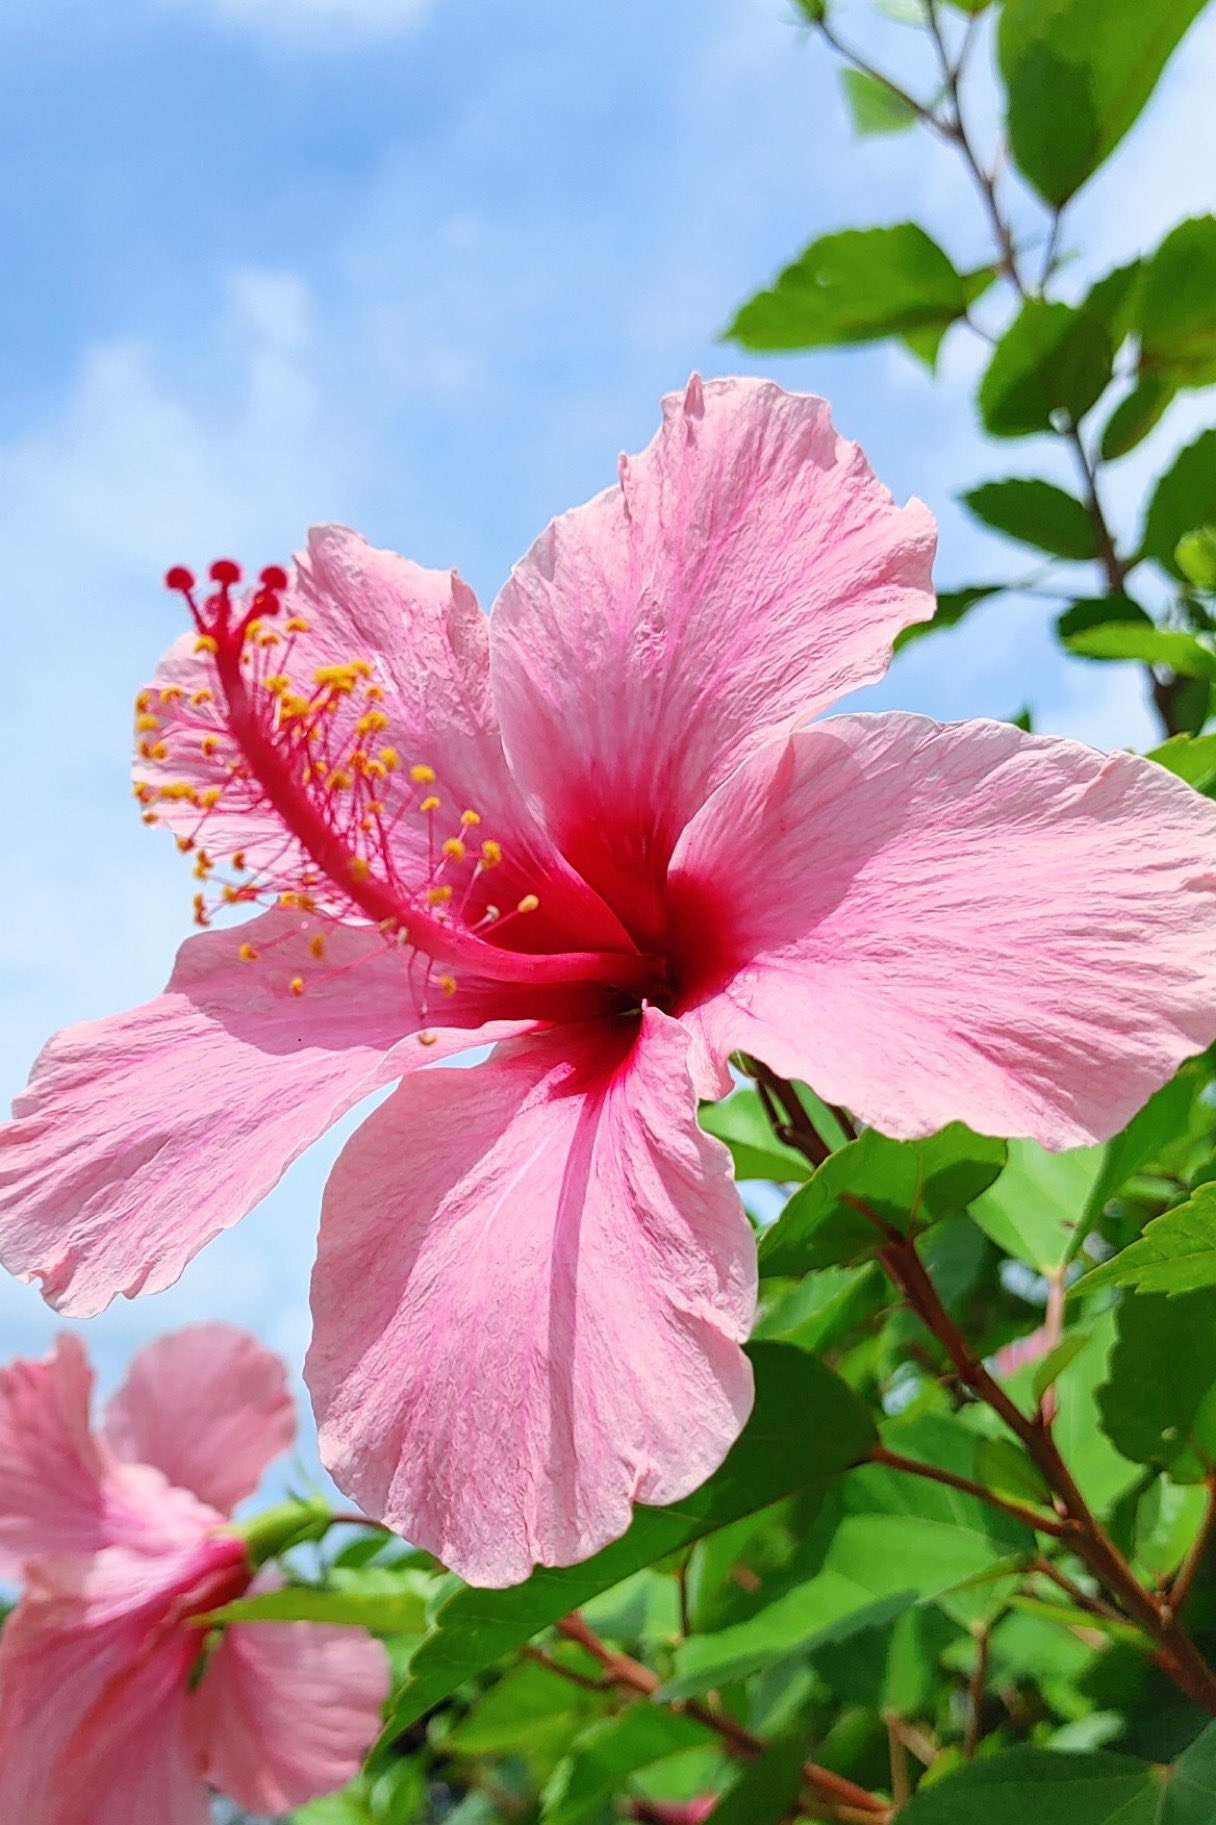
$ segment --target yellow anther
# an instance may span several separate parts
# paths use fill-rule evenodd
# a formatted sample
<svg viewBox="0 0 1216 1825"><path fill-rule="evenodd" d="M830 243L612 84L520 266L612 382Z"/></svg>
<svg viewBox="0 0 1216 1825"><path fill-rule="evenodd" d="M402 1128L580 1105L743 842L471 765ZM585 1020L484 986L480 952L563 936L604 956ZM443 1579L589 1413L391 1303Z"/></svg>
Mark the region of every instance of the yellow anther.
<svg viewBox="0 0 1216 1825"><path fill-rule="evenodd" d="M419 1044L428 1047L432 1046L437 1042L438 1034L430 1031L418 1033L417 1038Z"/></svg>
<svg viewBox="0 0 1216 1825"><path fill-rule="evenodd" d="M193 910L194 922L202 927L210 923L205 904L205 896L199 891L193 895Z"/></svg>
<svg viewBox="0 0 1216 1825"><path fill-rule="evenodd" d="M304 633L310 631L310 625L308 621L298 616L293 616L288 619L285 624L287 631L293 633Z"/></svg>
<svg viewBox="0 0 1216 1825"><path fill-rule="evenodd" d="M498 920L501 916L501 912L498 906L491 904L487 904L484 910L483 919L486 922L491 923Z"/></svg>
<svg viewBox="0 0 1216 1825"><path fill-rule="evenodd" d="M534 894L527 894L520 899L516 910L520 913L531 913L539 908L539 898Z"/></svg>
<svg viewBox="0 0 1216 1825"><path fill-rule="evenodd" d="M366 687L364 695L368 701L382 701L384 696L383 688L377 684L371 684Z"/></svg>
<svg viewBox="0 0 1216 1825"><path fill-rule="evenodd" d="M273 695L278 696L289 690L291 681L287 674L281 673L268 676L264 682L264 688Z"/></svg>
<svg viewBox="0 0 1216 1825"><path fill-rule="evenodd" d="M434 783L436 776L434 769L427 764L415 764L410 767L410 778L417 783L424 784Z"/></svg>
<svg viewBox="0 0 1216 1825"><path fill-rule="evenodd" d="M346 769L338 768L328 775L327 786L332 791L338 791L351 788L354 782L354 775Z"/></svg>
<svg viewBox="0 0 1216 1825"><path fill-rule="evenodd" d="M400 755L394 747L386 746L379 749L379 758L388 772L392 772L400 766Z"/></svg>
<svg viewBox="0 0 1216 1825"><path fill-rule="evenodd" d="M223 790L217 786L212 786L203 790L198 796L198 802L202 808L207 809L213 808L219 801Z"/></svg>
<svg viewBox="0 0 1216 1825"><path fill-rule="evenodd" d="M319 960L324 958L326 950L326 939L323 933L316 933L309 939L309 949L312 957Z"/></svg>
<svg viewBox="0 0 1216 1825"><path fill-rule="evenodd" d="M231 858L231 866L239 872L243 872L246 867L246 856L244 850L234 852Z"/></svg>
<svg viewBox="0 0 1216 1825"><path fill-rule="evenodd" d="M467 827L478 826L481 822L480 814L471 809L467 809L462 812L460 820L461 824Z"/></svg>
<svg viewBox="0 0 1216 1825"><path fill-rule="evenodd" d="M160 726L156 716L148 713L144 713L137 716L135 726L137 732L155 731Z"/></svg>
<svg viewBox="0 0 1216 1825"><path fill-rule="evenodd" d="M246 624L245 631L246 638L256 638L258 634L262 631L263 625L262 621L258 618L253 618Z"/></svg>
<svg viewBox="0 0 1216 1825"><path fill-rule="evenodd" d="M356 724L356 732L360 735L377 732L385 728L389 722L387 716L382 710L369 710L360 717Z"/></svg>
<svg viewBox="0 0 1216 1825"><path fill-rule="evenodd" d="M266 630L257 636L257 644L260 648L267 649L280 643L280 636L278 632L273 630Z"/></svg>
<svg viewBox="0 0 1216 1825"><path fill-rule="evenodd" d="M222 899L224 904L229 905L242 904L249 896L248 889L229 884L225 884L222 889Z"/></svg>
<svg viewBox="0 0 1216 1825"><path fill-rule="evenodd" d="M301 976L297 975L290 980L289 986L289 991L292 995L297 997L303 994L304 990L304 981Z"/></svg>
<svg viewBox="0 0 1216 1825"><path fill-rule="evenodd" d="M146 691L142 691L137 696L135 702L135 711L137 715L147 712L151 708L152 698L150 692Z"/></svg>
<svg viewBox="0 0 1216 1825"><path fill-rule="evenodd" d="M365 770L369 777L378 779L386 777L387 769L382 761L370 758L366 763Z"/></svg>
<svg viewBox="0 0 1216 1825"><path fill-rule="evenodd" d="M208 733L201 738L200 747L202 754L207 757L213 756L219 748L220 744L219 737Z"/></svg>
<svg viewBox="0 0 1216 1825"><path fill-rule="evenodd" d="M453 860L463 860L467 853L465 844L460 838L454 837L445 840L441 846L443 854Z"/></svg>
<svg viewBox="0 0 1216 1825"><path fill-rule="evenodd" d="M362 773L366 771L369 759L366 750L359 748L354 748L351 753L349 759L349 766L355 773Z"/></svg>
<svg viewBox="0 0 1216 1825"><path fill-rule="evenodd" d="M200 850L197 855L193 871L197 879L206 880L212 871L214 864L205 850Z"/></svg>
<svg viewBox="0 0 1216 1825"><path fill-rule="evenodd" d="M486 868L497 866L502 861L502 849L500 843L493 839L486 839L481 846L482 865Z"/></svg>
<svg viewBox="0 0 1216 1825"><path fill-rule="evenodd" d="M367 879L370 873L370 866L366 858L357 855L350 858L349 871L352 877L357 881L363 881Z"/></svg>
<svg viewBox="0 0 1216 1825"><path fill-rule="evenodd" d="M422 800L420 810L427 815L440 809L441 801L437 796L431 795Z"/></svg>
<svg viewBox="0 0 1216 1825"><path fill-rule="evenodd" d="M214 636L207 634L199 634L194 642L194 652L203 653L215 654L218 650L218 644Z"/></svg>
<svg viewBox="0 0 1216 1825"><path fill-rule="evenodd" d="M149 825L153 825L159 822L158 814L150 810L141 814L142 821Z"/></svg>
<svg viewBox="0 0 1216 1825"><path fill-rule="evenodd" d="M365 815L359 819L359 826L360 830L366 833L372 832L375 828L375 819L369 815Z"/></svg>
<svg viewBox="0 0 1216 1825"><path fill-rule="evenodd" d="M176 839L176 846L181 853L190 853L195 847L194 839L188 836L179 835Z"/></svg>
<svg viewBox="0 0 1216 1825"><path fill-rule="evenodd" d="M204 687L192 693L190 699L191 704L195 706L201 706L212 701L212 692L208 689Z"/></svg>
<svg viewBox="0 0 1216 1825"><path fill-rule="evenodd" d="M437 885L427 889L426 897L429 904L436 906L443 905L451 900L453 891L450 885Z"/></svg>
<svg viewBox="0 0 1216 1825"><path fill-rule="evenodd" d="M168 745L162 740L152 742L145 739L140 745L141 755L145 758L159 761L168 758Z"/></svg>
<svg viewBox="0 0 1216 1825"><path fill-rule="evenodd" d="M312 675L316 685L323 688L327 687L342 692L349 692L353 689L357 673L355 666L349 663L344 663L318 667Z"/></svg>
<svg viewBox="0 0 1216 1825"><path fill-rule="evenodd" d="M171 703L183 696L184 690L182 686L175 684L169 684L160 688L160 695L162 703Z"/></svg>
<svg viewBox="0 0 1216 1825"><path fill-rule="evenodd" d="M196 792L194 787L187 782L179 781L171 781L159 787L158 794L161 799L196 802Z"/></svg>
<svg viewBox="0 0 1216 1825"><path fill-rule="evenodd" d="M450 996L455 994L458 985L455 977L450 974L443 974L438 977L438 986L444 994Z"/></svg>
<svg viewBox="0 0 1216 1825"><path fill-rule="evenodd" d="M258 953L252 944L245 942L240 945L238 953L239 959L245 963L251 963L256 961Z"/></svg>
<svg viewBox="0 0 1216 1825"><path fill-rule="evenodd" d="M132 790L136 799L146 804L154 800L157 795L156 789L147 782L137 782Z"/></svg>

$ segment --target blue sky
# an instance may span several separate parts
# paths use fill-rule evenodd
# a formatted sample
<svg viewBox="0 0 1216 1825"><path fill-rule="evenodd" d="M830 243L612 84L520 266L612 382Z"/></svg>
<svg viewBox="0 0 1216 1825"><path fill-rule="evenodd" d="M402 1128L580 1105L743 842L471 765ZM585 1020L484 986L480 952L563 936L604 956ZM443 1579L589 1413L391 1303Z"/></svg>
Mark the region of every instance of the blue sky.
<svg viewBox="0 0 1216 1825"><path fill-rule="evenodd" d="M616 454L649 438L661 393L701 371L755 370L827 396L896 495L921 494L942 518L941 582L969 581L1011 561L951 504L961 486L1033 465L1029 448L985 449L971 427L975 349L950 342L938 384L894 349L749 361L715 340L733 307L818 232L913 217L937 232L963 265L988 253L972 197L946 153L902 138L851 145L831 65L780 0L619 0L598 7L538 0L175 0L10 0L0 24L0 213L9 279L0 298L0 602L8 670L0 1077L12 1093L50 1030L154 995L187 928L190 882L169 842L139 825L126 779L130 700L177 626L158 581L167 563L230 553L253 565L283 557L313 520L340 519L430 565L456 564L488 604L508 567L549 517L612 480ZM867 700L951 717L1035 707L1039 726L1113 745L1151 737L1135 674L1067 665L1054 654L1038 607L980 615L962 636L914 648ZM248 1222L209 1248L170 1293L117 1307L85 1328L107 1381L142 1339L185 1320L220 1315L250 1325L298 1365L307 1339L307 1278L321 1187L338 1135L316 1149ZM1150 112L1075 210L1076 282L1153 242L1178 215L1210 207L1210 100L1216 78L1216 14L1208 13L1167 76ZM32 1290L0 1281L0 1357L43 1350L58 1323ZM1145 474L1198 420L1184 401L1114 485L1116 506L1130 512ZM844 0L858 36L885 42L913 81L912 38Z"/></svg>

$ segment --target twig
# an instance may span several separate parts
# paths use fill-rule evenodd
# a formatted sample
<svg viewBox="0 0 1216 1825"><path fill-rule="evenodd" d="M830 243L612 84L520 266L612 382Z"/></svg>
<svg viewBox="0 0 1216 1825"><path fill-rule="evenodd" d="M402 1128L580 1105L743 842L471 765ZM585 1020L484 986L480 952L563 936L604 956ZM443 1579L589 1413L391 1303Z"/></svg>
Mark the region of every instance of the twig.
<svg viewBox="0 0 1216 1825"><path fill-rule="evenodd" d="M904 1456L877 1444L868 1455L868 1461L953 1488L983 1501L990 1506L1007 1513L1038 1531L1060 1538L1068 1538L1075 1530L1075 1524L1057 1515L1046 1513L1016 1500L1003 1497L979 1483L940 1467Z"/></svg>
<svg viewBox="0 0 1216 1825"><path fill-rule="evenodd" d="M1050 1580L1078 1607L1109 1621L1125 1622L1120 1612L1102 1598L1087 1591L1044 1554L1033 1562L1031 1569Z"/></svg>
<svg viewBox="0 0 1216 1825"><path fill-rule="evenodd" d="M1197 1534L1171 1587L1167 1601L1169 1611L1175 1616L1180 1615L1192 1591L1196 1579L1216 1535L1216 1476L1209 1479L1207 1486L1207 1502L1204 1516Z"/></svg>
<svg viewBox="0 0 1216 1825"><path fill-rule="evenodd" d="M897 1812L907 1805L911 1797L912 1790L906 1745L899 1728L900 1720L894 1712L884 1712L883 1719L886 1728L893 1800Z"/></svg>
<svg viewBox="0 0 1216 1825"><path fill-rule="evenodd" d="M989 1625L981 1625L975 1632L977 1655L968 1683L967 1720L963 1745L964 1760L973 1760L983 1736L983 1709L989 1669L991 1629Z"/></svg>

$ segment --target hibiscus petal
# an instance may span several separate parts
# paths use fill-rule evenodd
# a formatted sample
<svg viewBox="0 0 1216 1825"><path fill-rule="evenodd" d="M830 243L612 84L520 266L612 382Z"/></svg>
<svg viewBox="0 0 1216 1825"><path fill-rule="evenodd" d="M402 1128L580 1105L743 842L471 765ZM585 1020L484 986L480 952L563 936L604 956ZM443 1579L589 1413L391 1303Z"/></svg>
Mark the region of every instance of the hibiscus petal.
<svg viewBox="0 0 1216 1825"><path fill-rule="evenodd" d="M697 1487L722 1459L751 1407L751 1369L739 1348L755 1311L755 1247L720 1145L697 1129L684 1031L653 1008L636 1024L589 1025L510 1044L477 1070L425 1072L405 1082L349 1141L328 1184L312 1297L316 1330L305 1371L321 1423L322 1454L336 1481L365 1508L478 1584L503 1585L525 1578L534 1562L560 1566L584 1558L627 1528L633 1501L673 1502Z"/></svg>
<svg viewBox="0 0 1216 1825"><path fill-rule="evenodd" d="M171 1284L202 1245L239 1219L268 1193L294 1158L365 1094L413 1065L520 1028L518 1022L472 1034L491 1006L470 984L443 1002L443 1032L432 1049L394 1045L423 1024L415 1008L402 959L369 930L328 926L325 965L311 957L308 921L275 911L234 931L203 934L184 944L166 994L126 1013L67 1029L45 1047L11 1123L0 1129L0 1261L20 1278L40 1280L47 1300L63 1311L92 1316L116 1295L158 1291ZM249 966L238 960L242 945L252 945L257 957Z"/></svg>
<svg viewBox="0 0 1216 1825"><path fill-rule="evenodd" d="M856 446L836 436L826 402L753 379L694 381L683 395L665 398L661 430L641 457L622 459L619 485L553 522L516 568L490 617L495 687L511 764L564 852L615 907L630 906L636 937L653 928L661 872L681 828L707 795L756 744L884 673L897 631L932 614L933 520L919 501L898 509Z"/></svg>
<svg viewBox="0 0 1216 1825"><path fill-rule="evenodd" d="M919 716L838 717L762 752L716 794L684 833L672 863L672 914L686 1017L718 1057L742 1048L896 1138L923 1135L959 1118L981 1132L1030 1137L1053 1149L1085 1144L1115 1133L1180 1063L1216 1036L1216 807L1149 762L984 721L944 727Z"/></svg>
<svg viewBox="0 0 1216 1825"><path fill-rule="evenodd" d="M102 1543L106 1532L105 1466L88 1428L93 1376L79 1340L65 1334L57 1338L51 1355L41 1361L17 1360L0 1369L0 1576L16 1577L25 1561L37 1555L90 1551Z"/></svg>
<svg viewBox="0 0 1216 1825"><path fill-rule="evenodd" d="M211 1658L191 1705L191 1729L206 1780L251 1813L276 1815L343 1786L354 1776L380 1728L381 1712L391 1682L384 1648L358 1630L301 1623L263 1623L232 1626Z"/></svg>
<svg viewBox="0 0 1216 1825"><path fill-rule="evenodd" d="M139 1352L106 1409L104 1435L114 1454L127 1461L156 1466L175 1487L188 1490L225 1515L256 1489L267 1466L290 1447L295 1434L295 1410L283 1361L237 1327L215 1322L185 1327L156 1339Z"/></svg>

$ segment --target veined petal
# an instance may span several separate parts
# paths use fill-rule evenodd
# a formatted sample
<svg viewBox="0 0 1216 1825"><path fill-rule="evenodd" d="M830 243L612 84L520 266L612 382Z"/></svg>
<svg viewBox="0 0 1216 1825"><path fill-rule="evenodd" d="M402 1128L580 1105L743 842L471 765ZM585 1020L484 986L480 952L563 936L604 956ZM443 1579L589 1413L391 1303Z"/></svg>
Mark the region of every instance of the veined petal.
<svg viewBox="0 0 1216 1825"><path fill-rule="evenodd" d="M106 1409L103 1435L114 1454L123 1460L157 1467L176 1488L188 1490L225 1515L255 1490L269 1464L290 1447L296 1433L295 1410L283 1361L234 1326L216 1322L191 1325L157 1338L138 1353Z"/></svg>
<svg viewBox="0 0 1216 1825"><path fill-rule="evenodd" d="M321 1425L322 1454L336 1481L366 1509L479 1585L505 1585L524 1578L535 1562L558 1566L580 1560L626 1529L633 1501L672 1502L697 1487L722 1459L751 1407L751 1370L740 1349L755 1310L755 1246L721 1146L697 1129L684 1032L652 1008L637 1021L573 1027L505 1046L477 1070L423 1072L403 1084L346 1145L328 1185L313 1286L314 1338L305 1370Z"/></svg>
<svg viewBox="0 0 1216 1825"><path fill-rule="evenodd" d="M619 485L554 521L516 568L490 616L495 690L512 767L564 852L617 909L628 908L636 937L656 928L661 875L680 830L709 793L759 742L825 708L842 694L883 674L898 630L933 613L930 575L935 536L932 518L919 501L898 509L856 446L836 435L826 401L753 379L694 380L683 394L664 399L662 427L644 454L621 460Z"/></svg>
<svg viewBox="0 0 1216 1825"><path fill-rule="evenodd" d="M377 1736L390 1683L387 1656L380 1644L358 1630L301 1623L261 1623L230 1626L210 1661L191 1702L190 1727L200 1766L208 1782L252 1813L277 1815L342 1786L357 1773L364 1755Z"/></svg>
<svg viewBox="0 0 1216 1825"><path fill-rule="evenodd" d="M51 1355L42 1361L16 1360L0 1369L0 1576L16 1577L25 1561L37 1555L92 1551L106 1541L106 1466L88 1428L93 1376L80 1341L70 1334L57 1337Z"/></svg>
<svg viewBox="0 0 1216 1825"><path fill-rule="evenodd" d="M365 1094L404 1070L448 1050L478 1043L473 1031L493 1013L493 1005L471 985L443 1000L442 1027L457 1030L431 1048L395 1045L422 1025L402 959L371 930L327 926L324 964L312 956L309 921L276 911L233 931L202 934L184 944L165 995L126 1013L67 1029L45 1047L11 1122L0 1130L0 1261L20 1278L41 1280L44 1295L61 1310L92 1316L117 1295L161 1290L172 1283L202 1245L238 1220L271 1189L294 1158ZM482 1032L484 1041L521 1028L519 1022ZM239 960L245 947L256 953L248 966Z"/></svg>
<svg viewBox="0 0 1216 1825"><path fill-rule="evenodd" d="M743 1048L896 1138L926 1134L957 1118L988 1134L1030 1137L1053 1149L1083 1144L1114 1134L1183 1061L1216 1036L1216 807L1150 762L985 721L943 726L914 715L842 716L767 749L721 789L686 830L672 862L672 905L685 1017L718 1056Z"/></svg>

